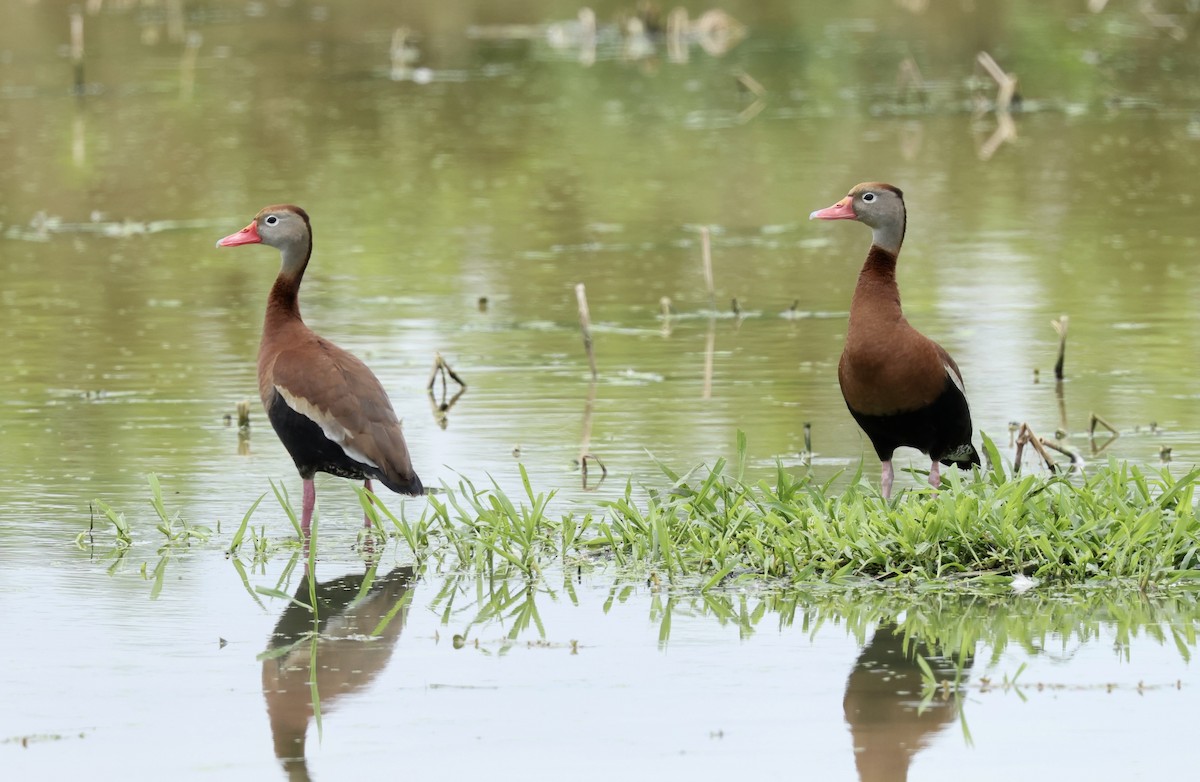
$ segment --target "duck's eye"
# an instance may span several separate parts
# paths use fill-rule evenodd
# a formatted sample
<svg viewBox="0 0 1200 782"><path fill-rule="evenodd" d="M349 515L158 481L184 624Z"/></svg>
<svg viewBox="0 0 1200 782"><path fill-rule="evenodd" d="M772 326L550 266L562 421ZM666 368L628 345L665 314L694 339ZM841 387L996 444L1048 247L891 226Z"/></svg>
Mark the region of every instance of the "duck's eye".
<svg viewBox="0 0 1200 782"><path fill-rule="evenodd" d="M865 203L871 203L875 201L876 197L875 193L871 192L865 192L862 197L862 201Z"/></svg>
<svg viewBox="0 0 1200 782"><path fill-rule="evenodd" d="M264 220L264 224L272 226L278 224L279 218L275 215L268 215Z"/></svg>

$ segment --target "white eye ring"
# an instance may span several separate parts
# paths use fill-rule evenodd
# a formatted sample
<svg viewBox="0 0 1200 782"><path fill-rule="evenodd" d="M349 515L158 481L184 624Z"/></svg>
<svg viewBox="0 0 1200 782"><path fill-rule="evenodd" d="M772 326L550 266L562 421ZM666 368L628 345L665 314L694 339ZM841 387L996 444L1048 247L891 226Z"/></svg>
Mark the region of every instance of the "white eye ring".
<svg viewBox="0 0 1200 782"><path fill-rule="evenodd" d="M263 221L268 225L275 225L278 221L278 217L274 215L268 215Z"/></svg>
<svg viewBox="0 0 1200 782"><path fill-rule="evenodd" d="M868 192L862 195L862 201L865 203L870 203L876 200L876 195L872 192Z"/></svg>

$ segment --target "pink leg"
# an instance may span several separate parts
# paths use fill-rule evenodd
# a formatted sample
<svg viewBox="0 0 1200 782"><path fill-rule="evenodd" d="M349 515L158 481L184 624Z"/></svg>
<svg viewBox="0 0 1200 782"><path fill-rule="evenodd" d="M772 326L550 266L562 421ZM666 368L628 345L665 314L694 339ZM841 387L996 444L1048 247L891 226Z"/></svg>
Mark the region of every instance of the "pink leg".
<svg viewBox="0 0 1200 782"><path fill-rule="evenodd" d="M301 526L303 538L307 541L310 537L311 521L315 505L315 486L312 478L303 480L302 517Z"/></svg>
<svg viewBox="0 0 1200 782"><path fill-rule="evenodd" d="M892 486L894 477L893 472L893 468L891 460L882 462L882 470L881 481L882 495L885 500L891 499Z"/></svg>
<svg viewBox="0 0 1200 782"><path fill-rule="evenodd" d="M935 489L940 488L940 466L938 460L933 460L931 466L929 474L929 484Z"/></svg>
<svg viewBox="0 0 1200 782"><path fill-rule="evenodd" d="M364 488L369 492L373 492L372 481L368 478L364 480ZM369 515L364 511L364 528L371 528L371 521ZM367 499L373 505L373 500Z"/></svg>

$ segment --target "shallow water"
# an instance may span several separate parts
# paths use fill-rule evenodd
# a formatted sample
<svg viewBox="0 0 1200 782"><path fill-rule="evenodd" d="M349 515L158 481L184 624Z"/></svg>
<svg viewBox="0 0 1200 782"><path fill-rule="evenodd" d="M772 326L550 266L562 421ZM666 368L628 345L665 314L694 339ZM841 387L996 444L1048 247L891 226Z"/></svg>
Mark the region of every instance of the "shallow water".
<svg viewBox="0 0 1200 782"><path fill-rule="evenodd" d="M237 522L273 479L298 492L294 469L255 405L254 354L276 256L264 248L213 249L266 203L294 201L312 213L317 243L302 299L309 324L366 359L390 391L424 482L470 480L520 492L519 462L562 509L590 510L634 481L659 482L656 458L679 470L732 455L738 429L747 433L751 471L803 470L804 422L812 422L814 474L879 470L840 400L835 375L850 293L869 239L861 226L806 221L861 179L885 179L905 188L910 224L898 275L908 317L953 352L966 377L976 426L1005 445L1011 422L1026 422L1085 456L1190 467L1199 455L1194 187L1199 151L1196 62L1187 14L1157 20L1135 11L1046 11L1034 3L913 13L914 3L798 10L783 2L724 5L747 29L746 38L716 57L695 43L675 62L662 41L620 37L608 26L619 8L601 7L595 62L569 38L576 5L440 3L436 12L361 0L325 6L287 3L109 4L87 17L83 96L72 95L67 20L53 3L24 6L0 25L0 367L0 504L0 603L13 628L0 736L0 765L14 776L70 776L105 762L135 776L270 778L279 774L264 696L262 654L286 604L252 590L280 583L286 553L241 577L222 553ZM1110 736L1111 755L1073 753L1071 771L1159 777L1182 770L1175 728L1194 708L1188 687L1197 611L1187 600L1110 610L1087 603L1036 649L981 633L962 707L940 706L916 718L909 684L866 697L883 727L851 722L841 702L861 665L912 612L894 605L854 620L855 599L820 610L771 586L734 589L733 603L802 602L790 621L774 608L738 623L683 587L665 593L597 564L579 579L548 577L536 602L543 629L490 619L471 625L466 649L452 648L494 588L469 583L455 612L439 598L452 574L423 572L383 640L329 641L320 661L347 647L364 681L323 680L324 737L308 726L308 764L316 777L376 768L400 746L406 769L479 771L508 778L553 764L585 779L668 770L714 779L752 767L775 773L803 766L827 778L882 779L908 761L930 778L950 778L967 763L1000 779ZM327 478L318 485L326 530L317 581L363 573L356 547L357 502L347 483ZM159 475L170 511L222 531L210 542L161 561L145 475ZM991 149L1000 118L971 108L995 93L974 58L983 49L1019 76L1025 110L1013 115L1016 136ZM93 516L97 497L129 517L136 547L112 571L111 530L80 551L72 542ZM425 390L438 351L469 385L444 414ZM600 377L589 384L573 290L586 283ZM711 226L717 317L709 318L698 228ZM1052 382L1058 339L1049 321L1070 315L1065 384ZM292 531L270 496L253 518L277 542ZM603 460L610 477L585 491L575 463L584 449ZM1122 433L1098 456L1086 437L1092 412ZM1046 607L1018 596L1002 604L1028 626ZM248 441L226 419L245 398L253 403ZM1025 696L979 682L1017 674ZM377 572L414 564L387 549ZM897 79L907 56L920 68L920 83ZM403 25L406 56L388 51ZM630 593L605 609L613 585ZM738 73L763 84L758 98Z"/></svg>

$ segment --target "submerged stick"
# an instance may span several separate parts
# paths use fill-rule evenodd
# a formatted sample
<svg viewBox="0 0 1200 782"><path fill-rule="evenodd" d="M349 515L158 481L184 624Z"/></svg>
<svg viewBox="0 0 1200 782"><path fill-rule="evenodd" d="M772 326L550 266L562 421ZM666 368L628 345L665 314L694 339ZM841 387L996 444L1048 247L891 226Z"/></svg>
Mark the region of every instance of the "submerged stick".
<svg viewBox="0 0 1200 782"><path fill-rule="evenodd" d="M1059 319L1051 321L1051 323L1059 337L1059 348L1057 360L1054 369L1056 380L1061 382L1064 378L1065 348L1069 322L1069 316L1064 314Z"/></svg>
<svg viewBox="0 0 1200 782"><path fill-rule="evenodd" d="M590 366L592 381L598 379L598 373L593 348L593 342L590 327L590 315L586 295L585 284L579 283L575 287L584 346Z"/></svg>
<svg viewBox="0 0 1200 782"><path fill-rule="evenodd" d="M1004 72L989 53L982 51L977 54L977 61L998 85L998 91L995 100L995 108L997 112L1008 113L1016 93L1017 79L1014 75Z"/></svg>
<svg viewBox="0 0 1200 782"><path fill-rule="evenodd" d="M582 427L579 461L586 477L586 457L589 453L592 427L592 418L596 395L597 385L594 381L589 384L588 392L586 397Z"/></svg>
<svg viewBox="0 0 1200 782"><path fill-rule="evenodd" d="M435 352L435 360L427 388L428 397L434 419L440 428L444 430L448 427L448 412L465 393L467 387L465 383L439 352ZM448 385L446 379L447 375L458 384L459 388L453 396L448 399ZM435 395L434 387L439 376L442 380L441 397L440 402Z"/></svg>
<svg viewBox="0 0 1200 782"><path fill-rule="evenodd" d="M1077 452L1058 443L1044 439L1039 437L1038 439L1043 447L1052 449L1070 458L1072 468L1074 468L1082 470L1085 465L1083 458Z"/></svg>
<svg viewBox="0 0 1200 782"><path fill-rule="evenodd" d="M998 90L992 107L997 121L997 127L990 137L981 145L978 154L981 160L989 160L1004 142L1016 139L1016 126L1011 116L1010 111L1015 101L1019 100L1016 92L1018 81L1014 75L1004 72L989 53L981 51L977 55L977 61L998 85ZM980 106L977 116L985 112L987 108Z"/></svg>
<svg viewBox="0 0 1200 782"><path fill-rule="evenodd" d="M1060 379L1055 386L1055 390L1060 419L1060 426L1056 435L1059 439L1063 439L1067 437L1069 432L1068 417L1063 384Z"/></svg>
<svg viewBox="0 0 1200 782"><path fill-rule="evenodd" d="M73 93L81 96L84 92L84 19L82 9L78 6L72 6L69 11L70 17L70 53L74 71Z"/></svg>
<svg viewBox="0 0 1200 782"><path fill-rule="evenodd" d="M582 434L578 462L581 470L582 490L591 491L599 487L607 476L607 469L602 460L590 451L590 444L592 428L592 418L596 396L597 385L594 381L589 384L588 394L586 398ZM588 463L589 459L595 462L601 468L601 476L594 486L588 486Z"/></svg>
<svg viewBox="0 0 1200 782"><path fill-rule="evenodd" d="M238 443L237 452L239 456L247 456L250 452L250 437L251 433L250 418L251 405L247 399L237 402L236 409L238 429Z"/></svg>
<svg viewBox="0 0 1200 782"><path fill-rule="evenodd" d="M715 318L710 317L706 338L705 358L702 395L702 399L706 400L711 399L714 362L716 329L716 322Z"/></svg>
<svg viewBox="0 0 1200 782"><path fill-rule="evenodd" d="M1088 435L1093 455L1097 455L1101 453L1110 446L1118 439L1120 435L1119 431L1101 416L1093 412L1090 414ZM1098 446L1095 437L1095 432L1097 424L1101 425L1111 433L1110 437Z"/></svg>
<svg viewBox="0 0 1200 782"><path fill-rule="evenodd" d="M738 83L746 90L757 97L761 97L766 94L766 90L761 83L749 74L741 69L734 70L734 75Z"/></svg>
<svg viewBox="0 0 1200 782"><path fill-rule="evenodd" d="M919 91L924 90L926 85L919 67L915 60L910 56L902 60L898 67L897 71L896 86L900 89L907 89Z"/></svg>
<svg viewBox="0 0 1200 782"><path fill-rule="evenodd" d="M597 384L594 379L589 385L585 403L579 454L577 462L581 470L582 486L583 491L591 491L597 489L604 481L607 476L607 469L602 460L590 451L590 447L592 428L592 420L597 390ZM588 463L589 459L595 462L602 469L600 478L593 487L588 485Z"/></svg>
<svg viewBox="0 0 1200 782"><path fill-rule="evenodd" d="M603 462L596 456L590 452L582 455L580 460L582 480L582 489L590 491L597 489L607 477L607 469ZM588 472L587 463L589 459L594 460L601 470L601 475L600 480L594 485L588 486Z"/></svg>
<svg viewBox="0 0 1200 782"><path fill-rule="evenodd" d="M715 313L716 311L714 281L711 252L710 232L709 227L705 226L700 228L703 270L708 294L710 302L710 310Z"/></svg>
<svg viewBox="0 0 1200 782"><path fill-rule="evenodd" d="M1048 469L1053 472L1056 468L1055 462L1046 449L1047 443L1034 432L1027 423L1022 423L1018 431L1016 439L1016 451L1014 459L1014 474L1019 474L1021 466L1023 450L1026 445L1031 445L1036 452L1042 457ZM1070 455L1068 451L1063 452Z"/></svg>
<svg viewBox="0 0 1200 782"><path fill-rule="evenodd" d="M431 392L439 375L442 379L443 387L443 397L446 393L446 375L453 379L464 391L467 386L461 378L445 360L443 356L439 352L435 352L435 361L431 372L431 376L427 385L427 389Z"/></svg>
<svg viewBox="0 0 1200 782"><path fill-rule="evenodd" d="M1098 423L1115 436L1119 436L1119 431L1103 417L1093 412L1090 414L1089 429L1089 437L1094 437L1096 426Z"/></svg>

